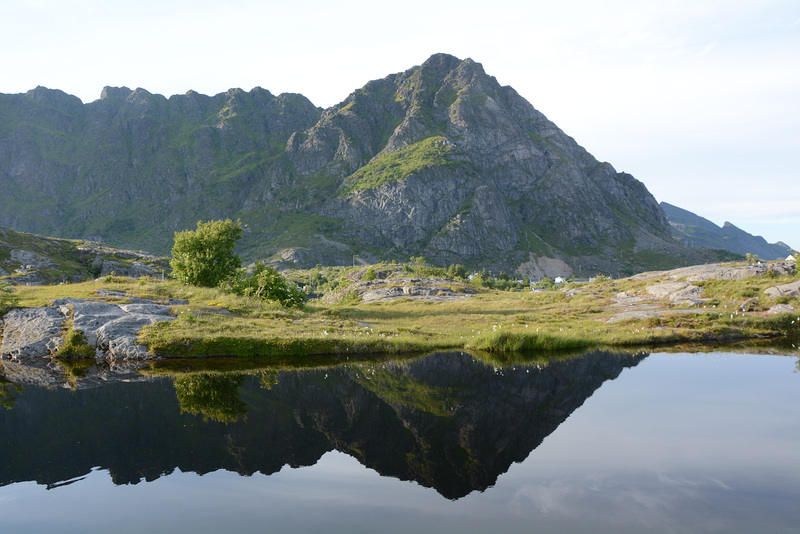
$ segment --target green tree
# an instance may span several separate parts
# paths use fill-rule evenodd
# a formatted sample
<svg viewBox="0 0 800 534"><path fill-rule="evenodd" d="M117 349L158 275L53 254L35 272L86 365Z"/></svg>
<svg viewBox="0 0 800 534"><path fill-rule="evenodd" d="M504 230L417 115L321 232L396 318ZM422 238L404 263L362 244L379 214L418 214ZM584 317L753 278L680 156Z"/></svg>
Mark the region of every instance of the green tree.
<svg viewBox="0 0 800 534"><path fill-rule="evenodd" d="M461 280L466 279L467 275L465 268L459 264L451 264L448 268L447 272L447 276L452 279L457 279Z"/></svg>
<svg viewBox="0 0 800 534"><path fill-rule="evenodd" d="M174 243L170 264L173 270L173 276L180 281L192 285L207 287L215 287L232 276L241 265L241 259L233 252L236 242L241 238L242 230L240 221L234 223L229 219L205 222L198 221L196 230L192 231L175 232Z"/></svg>

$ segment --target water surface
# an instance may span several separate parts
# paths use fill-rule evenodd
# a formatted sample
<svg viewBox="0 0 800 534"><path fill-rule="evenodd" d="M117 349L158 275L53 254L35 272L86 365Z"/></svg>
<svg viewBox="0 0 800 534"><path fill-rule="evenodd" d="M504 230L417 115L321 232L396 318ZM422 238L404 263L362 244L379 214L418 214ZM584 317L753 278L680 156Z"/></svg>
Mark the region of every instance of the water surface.
<svg viewBox="0 0 800 534"><path fill-rule="evenodd" d="M410 361L351 364L308 371L260 372L255 374L197 375L110 384L86 389L5 386L7 409L0 409L0 528L4 532L140 532L144 531L331 532L796 532L800 521L800 378L796 357L747 354L631 354L598 352L543 364L491 365L461 353L437 354Z"/></svg>

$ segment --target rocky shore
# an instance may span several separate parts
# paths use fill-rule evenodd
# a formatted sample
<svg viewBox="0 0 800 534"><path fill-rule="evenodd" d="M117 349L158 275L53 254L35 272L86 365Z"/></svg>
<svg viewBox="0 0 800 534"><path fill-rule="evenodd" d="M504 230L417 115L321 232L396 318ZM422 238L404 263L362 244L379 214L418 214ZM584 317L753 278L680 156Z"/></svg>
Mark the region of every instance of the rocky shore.
<svg viewBox="0 0 800 534"><path fill-rule="evenodd" d="M73 328L82 332L87 344L95 350L95 359L108 361L123 360L140 360L154 357L144 346L137 343L138 334L142 327L162 321L175 320L169 314L171 305L187 304L189 302L171 298L169 304L160 304L148 299L127 298L123 294L102 290L97 292L99 299L56 299L51 306L40 308L29 308L13 310L6 314L2 322L2 342L0 346L0 359L16 361L49 358L56 354L65 341L63 335L70 321Z"/></svg>

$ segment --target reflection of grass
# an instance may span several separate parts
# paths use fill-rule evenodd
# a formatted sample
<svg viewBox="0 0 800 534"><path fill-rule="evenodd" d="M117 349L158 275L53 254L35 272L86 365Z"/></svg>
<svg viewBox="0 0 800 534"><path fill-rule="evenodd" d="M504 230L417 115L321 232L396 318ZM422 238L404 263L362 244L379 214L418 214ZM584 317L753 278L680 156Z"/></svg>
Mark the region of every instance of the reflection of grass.
<svg viewBox="0 0 800 534"><path fill-rule="evenodd" d="M18 384L15 384L5 381L1 374L0 376L0 404L4 409L11 410L15 407L17 395L22 392L22 386Z"/></svg>
<svg viewBox="0 0 800 534"><path fill-rule="evenodd" d="M73 388L77 383L78 378L86 378L88 370L93 368L97 365L95 360L91 358L85 359L78 359L60 358L59 362L63 368L68 382L69 382Z"/></svg>
<svg viewBox="0 0 800 534"><path fill-rule="evenodd" d="M374 367L364 371L357 381L390 404L404 406L442 417L450 417L457 406L453 393L450 388L437 387L422 383L403 373L392 373L379 367Z"/></svg>

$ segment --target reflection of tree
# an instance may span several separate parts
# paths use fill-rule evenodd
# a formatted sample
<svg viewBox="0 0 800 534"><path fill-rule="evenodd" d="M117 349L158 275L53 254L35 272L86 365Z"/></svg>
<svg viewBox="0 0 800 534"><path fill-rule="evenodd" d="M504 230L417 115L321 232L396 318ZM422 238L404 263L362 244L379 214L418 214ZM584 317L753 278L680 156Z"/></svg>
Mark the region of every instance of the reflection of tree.
<svg viewBox="0 0 800 534"><path fill-rule="evenodd" d="M14 384L4 382L0 382L0 404L6 409L10 410L14 408L16 403L16 394L22 391L21 386Z"/></svg>
<svg viewBox="0 0 800 534"><path fill-rule="evenodd" d="M209 419L220 422L229 423L235 422L246 415L246 405L239 397L239 389L245 381L245 375L226 375L202 374L177 378L174 383L177 398L181 408L181 412L198 415L202 414L205 421Z"/></svg>

